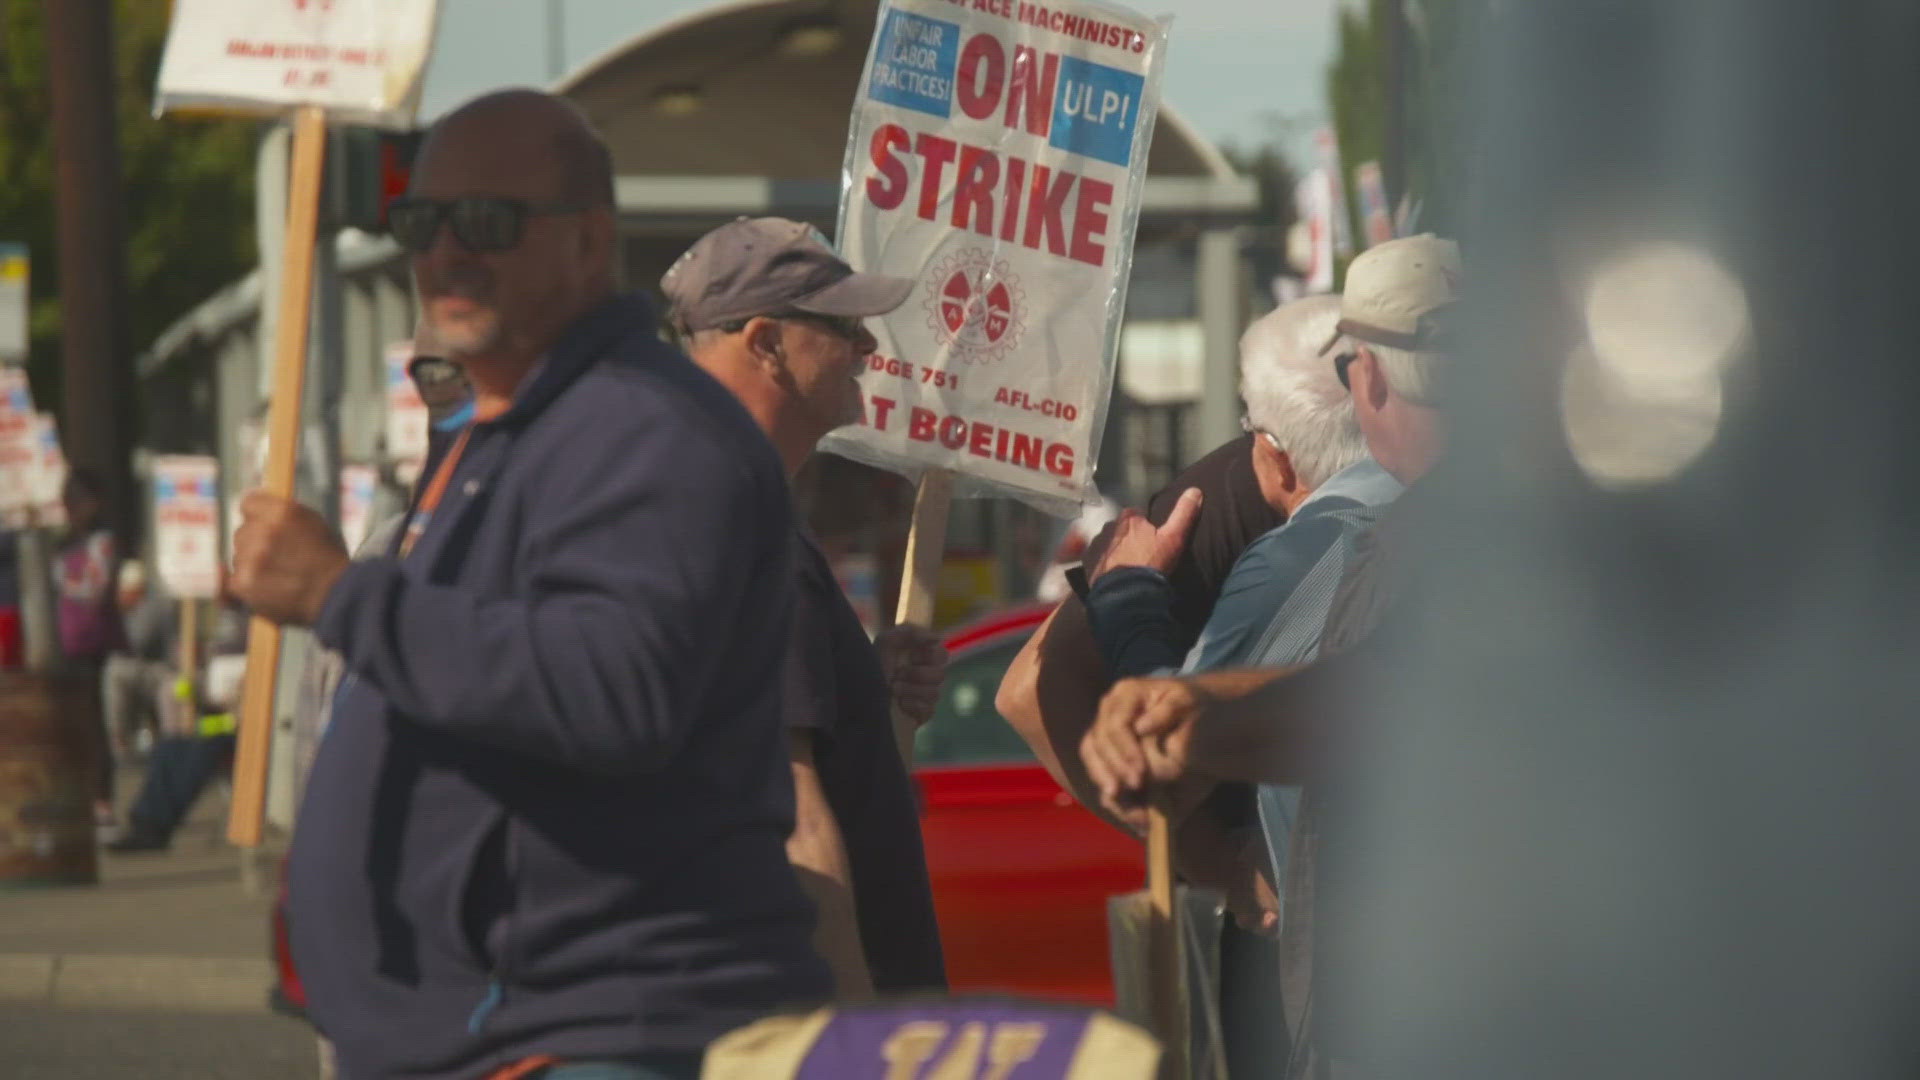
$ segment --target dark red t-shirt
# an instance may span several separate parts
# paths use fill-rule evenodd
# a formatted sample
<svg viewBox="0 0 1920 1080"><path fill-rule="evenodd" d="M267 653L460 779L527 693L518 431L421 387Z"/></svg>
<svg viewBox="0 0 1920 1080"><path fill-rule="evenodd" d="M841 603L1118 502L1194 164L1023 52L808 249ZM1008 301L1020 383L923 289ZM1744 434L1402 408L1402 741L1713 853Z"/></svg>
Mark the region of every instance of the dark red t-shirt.
<svg viewBox="0 0 1920 1080"><path fill-rule="evenodd" d="M1174 593L1173 616L1183 635L1182 651L1190 648L1199 635L1236 560L1254 540L1285 523L1286 516L1272 507L1262 495L1251 461L1252 434L1229 441L1199 459L1148 500L1147 516L1155 525L1163 524L1183 491L1198 487L1205 499L1181 559L1168 576ZM1089 543L1082 565L1094 567L1111 538L1110 528Z"/></svg>

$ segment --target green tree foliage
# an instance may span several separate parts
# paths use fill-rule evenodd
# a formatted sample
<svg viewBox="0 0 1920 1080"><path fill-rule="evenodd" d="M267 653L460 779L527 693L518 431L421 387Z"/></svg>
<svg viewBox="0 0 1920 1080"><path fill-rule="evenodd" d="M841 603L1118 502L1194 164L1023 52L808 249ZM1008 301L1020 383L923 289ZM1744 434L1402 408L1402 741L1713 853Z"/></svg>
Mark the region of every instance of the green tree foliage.
<svg viewBox="0 0 1920 1080"><path fill-rule="evenodd" d="M1352 187L1352 165L1369 160L1387 162L1388 107L1392 84L1386 28L1390 3L1401 3L1406 12L1405 65L1402 74L1405 142L1402 160L1406 176L1394 198L1407 189L1422 203L1421 229L1449 232L1457 192L1457 173L1443 156L1454 144L1455 108L1463 65L1458 61L1470 12L1481 0L1368 0L1362 5L1343 5L1339 17L1337 53L1328 73L1328 103L1341 147L1349 207L1357 212L1359 204Z"/></svg>
<svg viewBox="0 0 1920 1080"><path fill-rule="evenodd" d="M214 291L246 272L254 264L253 178L258 126L255 121L153 116L153 92L168 25L169 5L155 0L116 0L114 7L118 82L116 104L126 211L129 345L137 353L151 343L171 322ZM43 0L0 0L0 239L28 243L32 258L32 372L37 402L44 408L57 407L60 321L55 215L55 163Z"/></svg>

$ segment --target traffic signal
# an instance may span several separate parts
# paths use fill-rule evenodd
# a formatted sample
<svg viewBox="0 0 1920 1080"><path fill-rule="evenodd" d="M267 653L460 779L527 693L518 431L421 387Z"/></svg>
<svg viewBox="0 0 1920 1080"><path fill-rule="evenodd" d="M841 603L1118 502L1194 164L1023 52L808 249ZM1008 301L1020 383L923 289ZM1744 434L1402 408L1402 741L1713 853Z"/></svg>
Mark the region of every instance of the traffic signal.
<svg viewBox="0 0 1920 1080"><path fill-rule="evenodd" d="M343 126L330 129L321 217L323 227L339 228L354 227L373 234L387 231L386 208L407 190L413 162L424 133L419 131L395 132L360 126Z"/></svg>

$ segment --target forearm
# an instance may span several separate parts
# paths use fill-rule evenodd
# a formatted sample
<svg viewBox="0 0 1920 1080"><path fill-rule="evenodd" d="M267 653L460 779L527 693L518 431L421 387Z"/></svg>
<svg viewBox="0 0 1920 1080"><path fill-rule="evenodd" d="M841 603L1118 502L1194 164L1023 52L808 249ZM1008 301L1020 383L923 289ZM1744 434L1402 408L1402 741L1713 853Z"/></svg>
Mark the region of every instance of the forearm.
<svg viewBox="0 0 1920 1080"><path fill-rule="evenodd" d="M1348 664L1342 657L1294 668L1237 669L1192 676L1198 687L1216 699L1197 726L1187 753L1193 771L1218 780L1251 783L1299 784L1313 769L1327 721L1326 710Z"/></svg>
<svg viewBox="0 0 1920 1080"><path fill-rule="evenodd" d="M1130 678L1181 667L1185 651L1180 629L1172 614L1173 589L1163 573L1147 567L1128 566L1106 571L1094 584L1084 605L1091 637L1113 678Z"/></svg>
<svg viewBox="0 0 1920 1080"><path fill-rule="evenodd" d="M812 766L809 749L795 754L794 775L796 794L796 827L787 844L787 853L804 891L815 904L817 921L812 942L833 973L839 1000L858 1000L872 997L873 989L860 935L850 865L842 834ZM796 734L796 741L808 739L804 734Z"/></svg>
<svg viewBox="0 0 1920 1080"><path fill-rule="evenodd" d="M1137 831L1107 811L1101 803L1098 790L1080 757L1080 744L1097 715L1100 700L1112 682L1088 626L1085 609L1077 598L1064 601L1023 649L1003 680L995 705L1022 736L1054 779L1083 805L1116 828L1137 836Z"/></svg>
<svg viewBox="0 0 1920 1080"><path fill-rule="evenodd" d="M1110 681L1086 627L1084 612L1076 598L1061 603L1022 648L1006 672L996 696L995 707L1025 741L1056 782L1074 791L1076 778L1085 781L1084 769L1077 768L1077 746L1096 715L1098 702Z"/></svg>

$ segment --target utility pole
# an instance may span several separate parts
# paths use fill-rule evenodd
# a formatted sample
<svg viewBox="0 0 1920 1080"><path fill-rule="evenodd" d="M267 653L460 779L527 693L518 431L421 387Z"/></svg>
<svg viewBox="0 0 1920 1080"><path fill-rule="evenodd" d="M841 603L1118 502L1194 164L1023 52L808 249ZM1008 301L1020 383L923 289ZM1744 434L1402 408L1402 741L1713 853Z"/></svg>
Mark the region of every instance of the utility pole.
<svg viewBox="0 0 1920 1080"><path fill-rule="evenodd" d="M127 547L137 540L140 506L130 467L131 434L137 419L126 320L125 228L114 102L117 80L114 68L111 0L42 0L48 43L57 186L57 228L62 344L62 401L60 424L64 452L72 464L95 471L103 480L108 523Z"/></svg>

